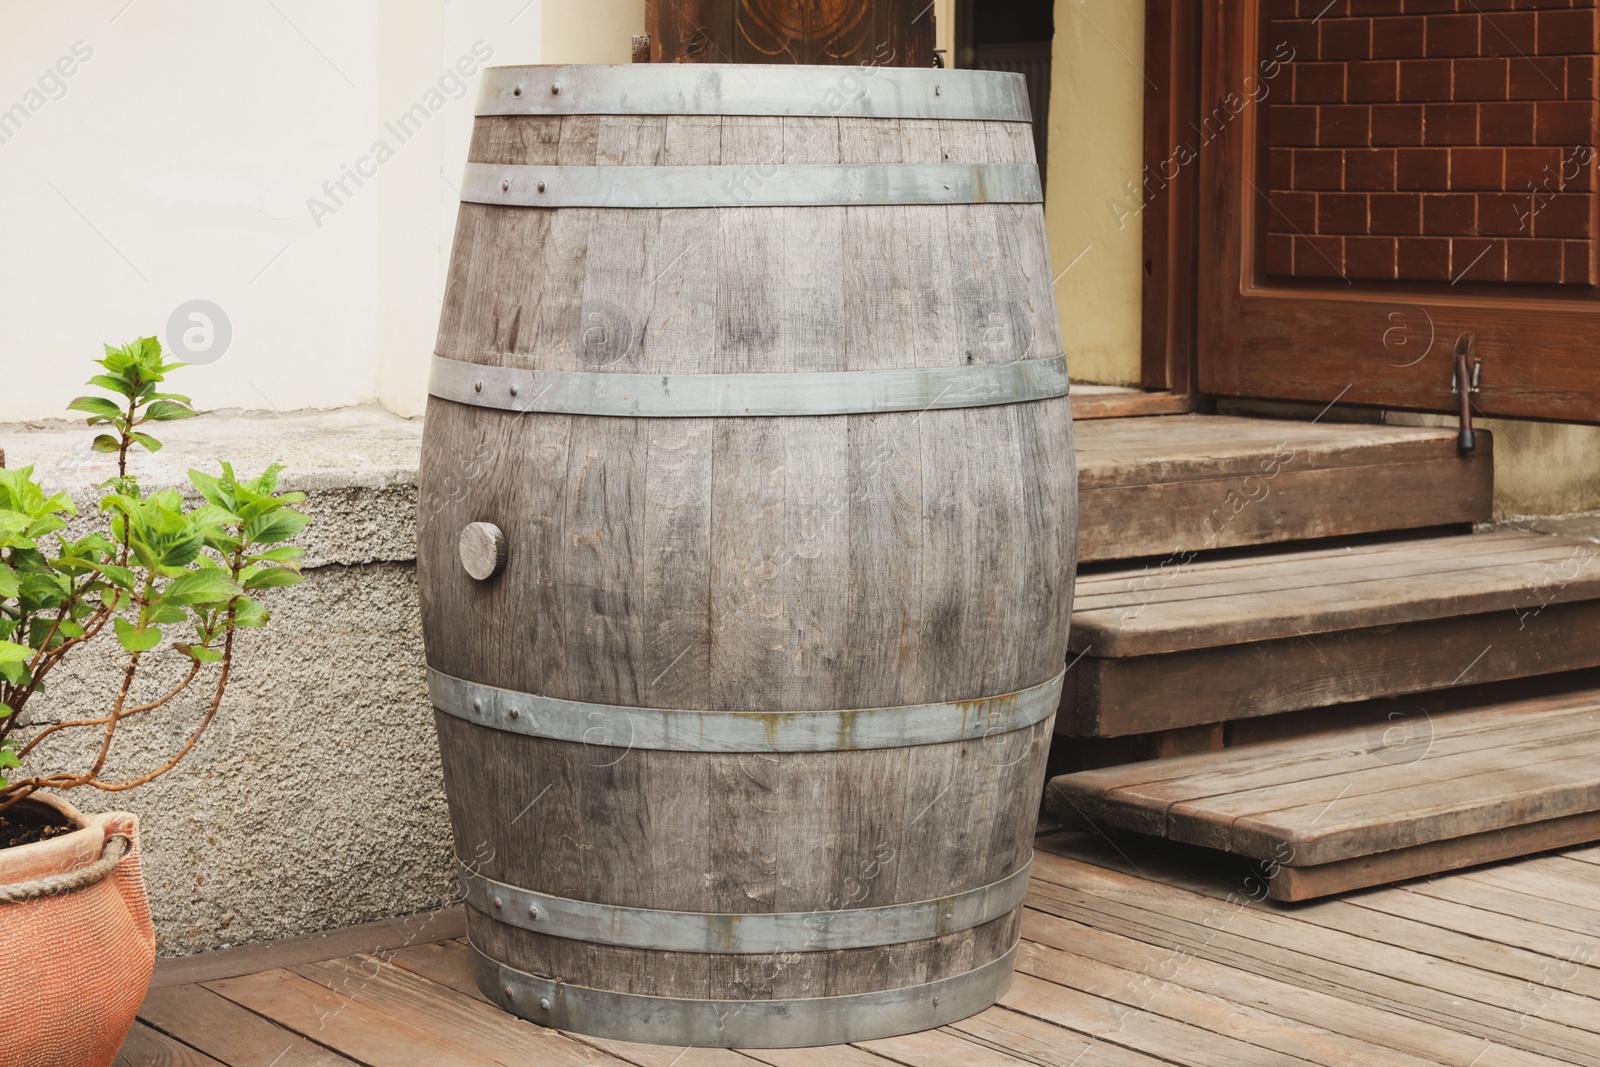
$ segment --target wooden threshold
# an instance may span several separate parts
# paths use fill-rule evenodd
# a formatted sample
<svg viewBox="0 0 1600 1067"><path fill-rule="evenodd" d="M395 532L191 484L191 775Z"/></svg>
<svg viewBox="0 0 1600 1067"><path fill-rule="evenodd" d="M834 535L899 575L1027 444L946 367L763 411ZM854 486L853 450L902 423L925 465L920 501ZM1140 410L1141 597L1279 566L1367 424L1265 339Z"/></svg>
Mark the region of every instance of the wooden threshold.
<svg viewBox="0 0 1600 1067"><path fill-rule="evenodd" d="M1179 414L1195 411L1196 405L1194 397L1164 392L1149 392L1111 387L1073 385L1070 397L1072 418L1077 421Z"/></svg>

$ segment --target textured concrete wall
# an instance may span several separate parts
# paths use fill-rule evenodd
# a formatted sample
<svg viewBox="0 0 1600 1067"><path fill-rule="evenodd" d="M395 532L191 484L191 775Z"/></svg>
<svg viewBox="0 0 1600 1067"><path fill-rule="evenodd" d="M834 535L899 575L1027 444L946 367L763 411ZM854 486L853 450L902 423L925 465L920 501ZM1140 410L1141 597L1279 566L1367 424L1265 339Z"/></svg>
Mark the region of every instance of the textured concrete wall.
<svg viewBox="0 0 1600 1067"><path fill-rule="evenodd" d="M87 812L126 807L144 823L147 881L164 956L287 936L422 910L454 895L449 832L425 678L414 569L415 481L421 426L372 408L273 417L207 417L162 427L165 450L138 463L149 487L180 484L188 466L214 469L211 456L229 457L242 473L253 473L273 459L288 465L282 485L308 491L313 523L301 536L312 564L304 583L271 596L272 626L244 636L222 712L203 743L171 774L139 790L113 795L78 789L67 797ZM95 484L110 471L107 459L87 452L88 433L62 424L0 428L9 467L33 463L48 486L72 491L84 513L94 512ZM106 707L119 665L109 638L31 707L36 721L49 722ZM156 766L186 735L203 710L198 698L180 706L174 716L127 724L119 733L110 774ZM72 755L59 745L45 754L40 770Z"/></svg>

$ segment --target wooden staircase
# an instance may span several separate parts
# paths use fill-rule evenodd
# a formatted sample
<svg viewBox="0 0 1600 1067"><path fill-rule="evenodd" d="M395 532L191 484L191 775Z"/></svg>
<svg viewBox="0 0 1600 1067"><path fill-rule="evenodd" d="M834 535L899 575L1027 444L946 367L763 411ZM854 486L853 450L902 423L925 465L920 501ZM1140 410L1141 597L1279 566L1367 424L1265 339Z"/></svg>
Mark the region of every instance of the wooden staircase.
<svg viewBox="0 0 1600 1067"><path fill-rule="evenodd" d="M1273 897L1299 899L1600 838L1600 674L1586 671L1600 666L1600 544L1510 530L1474 533L1471 525L1491 517L1493 441L1480 432L1478 452L1458 456L1455 431L1195 415L1080 423L1080 552L1084 562L1075 593L1068 684L1057 720L1058 741L1046 803L1063 824L1091 824L1243 854L1264 862Z"/></svg>

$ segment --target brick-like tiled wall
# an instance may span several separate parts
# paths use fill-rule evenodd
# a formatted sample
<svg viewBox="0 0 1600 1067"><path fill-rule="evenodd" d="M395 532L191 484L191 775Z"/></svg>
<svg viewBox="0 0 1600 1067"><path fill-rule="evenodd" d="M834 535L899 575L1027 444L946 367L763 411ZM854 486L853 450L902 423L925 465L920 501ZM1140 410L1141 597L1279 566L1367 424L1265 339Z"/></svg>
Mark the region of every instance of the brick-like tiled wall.
<svg viewBox="0 0 1600 1067"><path fill-rule="evenodd" d="M1266 267L1269 274L1294 277L1594 285L1596 86L1600 31L1593 0L1269 0L1267 52L1294 50L1264 102L1267 151Z"/></svg>

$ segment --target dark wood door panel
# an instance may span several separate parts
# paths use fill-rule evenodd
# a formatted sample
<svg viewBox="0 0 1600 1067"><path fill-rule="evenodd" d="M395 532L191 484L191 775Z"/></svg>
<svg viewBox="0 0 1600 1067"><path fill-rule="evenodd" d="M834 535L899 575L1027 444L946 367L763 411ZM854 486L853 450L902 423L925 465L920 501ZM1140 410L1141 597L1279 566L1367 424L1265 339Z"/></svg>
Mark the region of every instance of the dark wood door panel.
<svg viewBox="0 0 1600 1067"><path fill-rule="evenodd" d="M1596 71L1600 24L1592 0L1471 0L1422 4L1409 0L1206 0L1202 34L1201 249L1199 331L1200 389L1219 394L1354 402L1430 410L1454 410L1451 354L1462 334L1472 333L1482 369L1475 405L1484 414L1600 422L1600 300L1597 296Z"/></svg>
<svg viewBox="0 0 1600 1067"><path fill-rule="evenodd" d="M651 40L651 60L657 62L847 64L926 67L934 64L935 37L932 4L929 0L648 0L646 18Z"/></svg>

